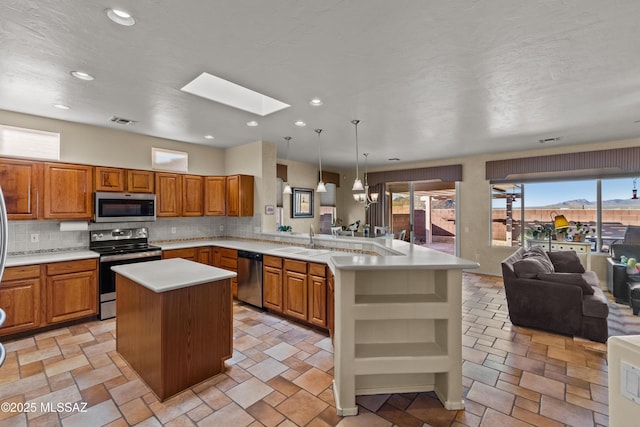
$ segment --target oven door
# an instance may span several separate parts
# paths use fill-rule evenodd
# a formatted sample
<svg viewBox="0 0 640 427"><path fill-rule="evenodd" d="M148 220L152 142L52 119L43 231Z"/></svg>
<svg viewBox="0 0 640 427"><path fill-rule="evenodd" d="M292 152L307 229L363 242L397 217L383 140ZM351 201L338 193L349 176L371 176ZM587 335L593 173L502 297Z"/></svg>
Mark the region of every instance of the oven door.
<svg viewBox="0 0 640 427"><path fill-rule="evenodd" d="M115 273L111 269L112 266L157 260L161 259L161 251L155 251L152 253L125 254L119 255L104 256L100 257L99 274L100 314L100 319L103 320L115 317L116 313L116 284Z"/></svg>

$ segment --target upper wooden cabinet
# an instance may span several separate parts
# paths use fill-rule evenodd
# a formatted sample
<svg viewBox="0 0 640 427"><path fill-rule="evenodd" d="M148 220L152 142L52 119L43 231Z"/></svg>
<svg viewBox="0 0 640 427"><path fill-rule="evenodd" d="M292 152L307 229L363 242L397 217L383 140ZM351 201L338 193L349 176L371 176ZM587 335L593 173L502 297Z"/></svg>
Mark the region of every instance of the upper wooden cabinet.
<svg viewBox="0 0 640 427"><path fill-rule="evenodd" d="M247 175L233 175L226 178L226 210L227 216L253 216L254 206L254 177Z"/></svg>
<svg viewBox="0 0 640 427"><path fill-rule="evenodd" d="M95 191L108 191L121 192L125 191L125 170L120 168L102 167L98 166L94 168L95 174L95 178L94 185Z"/></svg>
<svg viewBox="0 0 640 427"><path fill-rule="evenodd" d="M44 189L43 193L44 205L44 218L51 219L90 219L92 215L92 194L93 166L57 163L44 163Z"/></svg>
<svg viewBox="0 0 640 427"><path fill-rule="evenodd" d="M126 180L127 184L126 191L132 193L154 193L154 171L134 170L126 170Z"/></svg>
<svg viewBox="0 0 640 427"><path fill-rule="evenodd" d="M202 176L190 175L182 175L182 216L203 216L203 199L204 195L203 186L203 180Z"/></svg>
<svg viewBox="0 0 640 427"><path fill-rule="evenodd" d="M38 162L34 162L8 159L0 159L0 185L4 194L7 210L8 220L29 219L37 219L40 205L42 178L42 164Z"/></svg>
<svg viewBox="0 0 640 427"><path fill-rule="evenodd" d="M204 215L219 216L225 215L226 211L226 177L222 176L208 176L204 178Z"/></svg>
<svg viewBox="0 0 640 427"><path fill-rule="evenodd" d="M161 217L175 217L180 216L181 212L182 196L181 175L172 173L158 172L155 175L156 199L156 216Z"/></svg>

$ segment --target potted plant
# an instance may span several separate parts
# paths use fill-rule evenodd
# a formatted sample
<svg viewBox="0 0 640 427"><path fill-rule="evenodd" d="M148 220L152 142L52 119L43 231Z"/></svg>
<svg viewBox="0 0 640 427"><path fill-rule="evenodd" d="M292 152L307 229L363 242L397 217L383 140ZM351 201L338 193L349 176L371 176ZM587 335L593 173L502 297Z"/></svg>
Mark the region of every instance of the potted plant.
<svg viewBox="0 0 640 427"><path fill-rule="evenodd" d="M288 225L281 225L279 226L278 227L278 231L281 232L292 232L292 227Z"/></svg>
<svg viewBox="0 0 640 427"><path fill-rule="evenodd" d="M552 231L552 227L548 224L535 224L531 227L526 230L526 236L535 240L543 240L548 239Z"/></svg>
<svg viewBox="0 0 640 427"><path fill-rule="evenodd" d="M572 226L568 228L567 233L570 236L572 241L577 242L581 242L585 241L586 235L593 231L595 232L595 229L589 228L588 224L584 224L579 221L575 222L572 222Z"/></svg>

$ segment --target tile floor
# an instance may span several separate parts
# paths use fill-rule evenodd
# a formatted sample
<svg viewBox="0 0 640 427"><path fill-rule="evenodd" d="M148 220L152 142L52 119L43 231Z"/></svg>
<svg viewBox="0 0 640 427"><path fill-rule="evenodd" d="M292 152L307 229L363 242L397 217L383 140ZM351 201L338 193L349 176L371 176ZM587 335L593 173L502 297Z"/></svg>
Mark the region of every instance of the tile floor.
<svg viewBox="0 0 640 427"><path fill-rule="evenodd" d="M239 304L234 307L234 356L225 372L161 404L115 351L115 321L92 322L39 334L33 337L5 343L8 352L6 362L0 370L0 401L11 408L36 408L35 412L0 411L0 426L124 426L129 425L152 426L336 426L557 426L568 425L581 427L608 425L606 345L511 326L508 317L501 278L464 273L463 302L463 368L466 411L446 411L432 393L415 393L359 397L360 413L357 417L336 417L331 386L333 366L331 342L326 336L282 319ZM69 412L41 411L41 406L58 402L79 404ZM87 412L78 412L84 402Z"/></svg>

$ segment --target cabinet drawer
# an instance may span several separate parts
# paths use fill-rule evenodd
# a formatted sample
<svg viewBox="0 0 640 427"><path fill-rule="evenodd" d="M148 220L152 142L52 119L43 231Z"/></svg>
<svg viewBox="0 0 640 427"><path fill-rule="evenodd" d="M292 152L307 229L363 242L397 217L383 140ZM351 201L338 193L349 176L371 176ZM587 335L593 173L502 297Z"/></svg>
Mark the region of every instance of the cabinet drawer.
<svg viewBox="0 0 640 427"><path fill-rule="evenodd" d="M222 257L220 261L220 267L224 269L235 271L237 271L237 259L233 259L225 257Z"/></svg>
<svg viewBox="0 0 640 427"><path fill-rule="evenodd" d="M320 277L326 277L326 265L324 264L309 263L309 274L312 275Z"/></svg>
<svg viewBox="0 0 640 427"><path fill-rule="evenodd" d="M48 276L62 274L93 270L97 270L96 259L85 259L87 260L82 260L62 262L54 263L46 265L46 271Z"/></svg>
<svg viewBox="0 0 640 427"><path fill-rule="evenodd" d="M307 263L303 261L292 260L290 259L285 259L284 262L284 269L289 271L293 271L301 273L307 273Z"/></svg>
<svg viewBox="0 0 640 427"><path fill-rule="evenodd" d="M278 257L271 256L265 255L263 258L263 265L278 268L282 268L282 258Z"/></svg>
<svg viewBox="0 0 640 427"><path fill-rule="evenodd" d="M163 259L176 258L181 258L191 260L196 260L196 254L197 248L184 248L182 249L176 249L163 251L163 256L162 254Z"/></svg>
<svg viewBox="0 0 640 427"><path fill-rule="evenodd" d="M29 265L27 266L23 266L9 267L5 269L2 279L3 283L5 281L25 279L32 278L38 278L40 275L40 265Z"/></svg>
<svg viewBox="0 0 640 427"><path fill-rule="evenodd" d="M225 248L219 248L219 253L222 258L226 258L237 259L237 250L233 249Z"/></svg>

